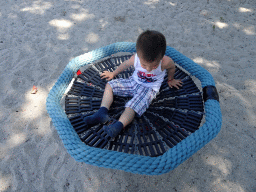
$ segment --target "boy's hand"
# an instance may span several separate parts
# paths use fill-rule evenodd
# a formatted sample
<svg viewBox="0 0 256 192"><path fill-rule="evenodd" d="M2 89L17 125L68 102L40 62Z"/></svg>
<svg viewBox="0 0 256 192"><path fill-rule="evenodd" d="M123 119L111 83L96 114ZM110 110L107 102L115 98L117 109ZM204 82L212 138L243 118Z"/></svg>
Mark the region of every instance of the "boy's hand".
<svg viewBox="0 0 256 192"><path fill-rule="evenodd" d="M183 83L181 80L172 79L174 80L169 81L168 83L169 87L173 88L174 87L178 89L179 89L179 85L181 88Z"/></svg>
<svg viewBox="0 0 256 192"><path fill-rule="evenodd" d="M101 79L107 79L109 81L113 79L114 77L114 73L113 72L105 71L100 75Z"/></svg>

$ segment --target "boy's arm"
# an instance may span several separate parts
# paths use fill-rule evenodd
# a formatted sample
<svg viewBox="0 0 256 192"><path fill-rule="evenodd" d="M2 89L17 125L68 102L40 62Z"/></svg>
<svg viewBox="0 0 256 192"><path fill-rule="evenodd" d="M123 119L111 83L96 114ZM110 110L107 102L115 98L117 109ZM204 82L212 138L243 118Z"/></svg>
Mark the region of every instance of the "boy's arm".
<svg viewBox="0 0 256 192"><path fill-rule="evenodd" d="M180 85L181 88L183 82L180 80L178 80L174 79L175 69L175 65L173 60L169 57L165 56L163 59L163 68L166 69L167 69L168 79L167 84L168 82L168 84L171 88L176 87L178 90Z"/></svg>
<svg viewBox="0 0 256 192"><path fill-rule="evenodd" d="M170 57L164 56L163 61L163 69L166 69L167 71L168 77L168 81L169 81L173 79L174 79L175 70L175 66L174 62Z"/></svg>
<svg viewBox="0 0 256 192"><path fill-rule="evenodd" d="M135 65L134 64L134 60L135 56L134 55L129 59L120 64L117 68L113 73L114 76L118 75L119 73L125 70L131 66Z"/></svg>
<svg viewBox="0 0 256 192"><path fill-rule="evenodd" d="M170 68L167 68L168 80L169 81L173 80L174 79L175 69L175 64L174 63L170 65Z"/></svg>
<svg viewBox="0 0 256 192"><path fill-rule="evenodd" d="M107 79L109 81L112 79L121 72L128 68L129 68L129 67L134 65L134 60L135 56L133 55L131 58L125 61L118 66L116 70L112 72L106 71L105 71L99 76L103 79Z"/></svg>

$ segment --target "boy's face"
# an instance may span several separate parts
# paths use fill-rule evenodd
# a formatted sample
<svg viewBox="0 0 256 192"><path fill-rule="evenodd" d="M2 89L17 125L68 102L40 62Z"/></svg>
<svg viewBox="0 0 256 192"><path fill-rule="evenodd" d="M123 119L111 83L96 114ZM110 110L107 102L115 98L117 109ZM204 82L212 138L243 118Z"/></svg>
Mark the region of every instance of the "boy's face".
<svg viewBox="0 0 256 192"><path fill-rule="evenodd" d="M156 61L149 62L143 59L142 55L138 52L139 53L137 53L140 60L140 61L142 68L146 69L149 73L150 72L158 67L162 58L158 59L154 60Z"/></svg>

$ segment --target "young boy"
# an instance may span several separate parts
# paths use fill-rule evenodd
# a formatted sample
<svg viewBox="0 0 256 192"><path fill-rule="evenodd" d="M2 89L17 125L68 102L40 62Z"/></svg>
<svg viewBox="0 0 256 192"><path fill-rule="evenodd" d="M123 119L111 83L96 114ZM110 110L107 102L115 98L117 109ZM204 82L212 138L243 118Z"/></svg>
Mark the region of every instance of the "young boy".
<svg viewBox="0 0 256 192"><path fill-rule="evenodd" d="M121 96L130 96L133 98L125 104L125 110L120 117L119 120L114 123L107 126L103 126L103 130L112 138L118 135L121 130L129 124L131 123L136 113L141 116L146 110L159 91L161 85L164 79L167 69L168 77L168 85L172 88L174 87L178 89L183 83L179 80L174 79L175 67L173 60L169 57L165 56L166 46L166 39L160 32L147 30L138 37L136 45L137 54L133 55L130 59L123 62L114 72L104 71L101 75L101 79L105 78L109 81L106 85L100 109L94 114L85 118L85 122L89 125L94 125L100 123L104 123L109 120L108 111L113 101L113 94ZM118 79L112 80L116 75L128 68L134 64L135 70L132 76L128 79Z"/></svg>

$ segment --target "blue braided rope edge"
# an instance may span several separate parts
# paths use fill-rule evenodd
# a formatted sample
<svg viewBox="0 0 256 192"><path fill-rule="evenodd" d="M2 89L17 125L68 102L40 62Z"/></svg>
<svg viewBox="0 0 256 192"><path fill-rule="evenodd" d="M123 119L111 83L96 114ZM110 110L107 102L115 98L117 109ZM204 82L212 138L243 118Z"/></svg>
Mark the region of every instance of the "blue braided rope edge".
<svg viewBox="0 0 256 192"><path fill-rule="evenodd" d="M62 140L65 147L70 155L78 161L101 167L124 170L124 171L133 173L149 175L158 175L169 172L186 160L210 141L219 133L222 123L222 117L219 102L211 99L206 101L205 104L206 121L200 129L195 132L162 155L158 157L151 157L135 155L91 147L82 142L72 126L63 109L61 108L60 101L72 79L79 68L90 63L119 52L136 52L135 43L125 42L119 42L100 48L77 57L70 61L49 93L46 103L46 108L59 135ZM173 48L167 46L166 55L170 57L178 64L200 80L203 87L210 85L215 86L215 83L210 73L190 59L186 57Z"/></svg>

